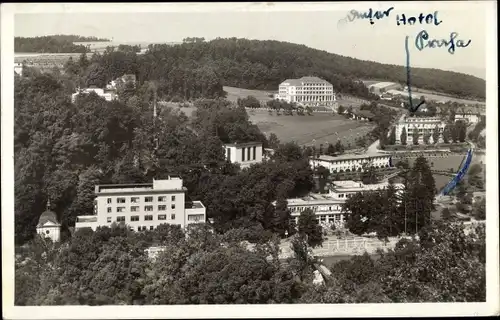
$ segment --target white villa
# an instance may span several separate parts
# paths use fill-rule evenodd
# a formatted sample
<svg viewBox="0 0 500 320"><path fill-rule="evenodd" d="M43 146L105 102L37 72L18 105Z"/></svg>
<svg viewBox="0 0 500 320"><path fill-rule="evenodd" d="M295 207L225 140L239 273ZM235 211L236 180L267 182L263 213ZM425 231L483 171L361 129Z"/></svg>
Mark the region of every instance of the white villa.
<svg viewBox="0 0 500 320"><path fill-rule="evenodd" d="M206 219L206 209L200 201L186 201L185 197L186 189L183 185L183 181L180 177L170 176L164 180L153 180L153 183L139 184L129 184L99 185L95 186L95 215L78 216L76 222L75 229L89 227L95 230L100 226L109 226L113 223L126 223L132 230L139 231L152 230L159 225L164 223L181 225L182 229L193 223L204 223Z"/></svg>
<svg viewBox="0 0 500 320"><path fill-rule="evenodd" d="M235 143L225 144L224 146L226 157L226 159L232 163L238 163L243 168L248 167L253 164L261 163L263 159L263 146L261 142L249 142L247 143Z"/></svg>

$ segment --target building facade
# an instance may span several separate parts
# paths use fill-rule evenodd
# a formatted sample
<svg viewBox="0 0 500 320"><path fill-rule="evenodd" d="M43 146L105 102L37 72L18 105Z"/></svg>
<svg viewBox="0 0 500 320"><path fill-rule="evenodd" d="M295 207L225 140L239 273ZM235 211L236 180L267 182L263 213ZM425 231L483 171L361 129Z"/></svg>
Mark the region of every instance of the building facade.
<svg viewBox="0 0 500 320"><path fill-rule="evenodd" d="M246 143L237 143L225 144L224 147L226 159L232 163L238 163L243 168L248 167L253 164L261 163L263 159L263 146L261 142L250 142Z"/></svg>
<svg viewBox="0 0 500 320"><path fill-rule="evenodd" d="M372 166L377 169L392 167L392 157L388 154L365 154L357 155L357 154L334 156L322 155L318 157L311 157L309 161L310 164L313 169L322 166L329 170L332 173L362 171L366 168Z"/></svg>
<svg viewBox="0 0 500 320"><path fill-rule="evenodd" d="M99 88L84 88L86 89L82 89L75 93L73 93L71 99L73 104L74 103L76 102L76 99L79 94L88 94L92 92L94 92L99 96L103 98L107 101L111 101L117 99L117 96L114 91L107 92L103 89Z"/></svg>
<svg viewBox="0 0 500 320"><path fill-rule="evenodd" d="M299 79L287 79L279 85L278 99L286 101L290 103L296 103L310 106L333 105L335 104L336 98L332 85L325 80L315 77L303 77Z"/></svg>
<svg viewBox="0 0 500 320"><path fill-rule="evenodd" d="M75 229L89 227L94 230L99 226L109 226L113 223L124 223L135 231L154 230L158 225L166 223L179 225L184 228L193 223L204 223L206 219L206 209L200 201L186 201L185 195L186 189L183 185L183 181L180 177L170 176L164 180L153 180L153 183L137 184L97 185L95 189L94 215L78 216Z"/></svg>
<svg viewBox="0 0 500 320"><path fill-rule="evenodd" d="M351 197L358 193L383 190L389 186L388 182L376 184L364 184L360 182L352 181L334 181L331 186L328 194L310 194L306 197L290 199L287 200L289 209L291 213L292 219L297 226L300 214L306 209L310 209L315 215L316 219L320 224L325 225L333 224L340 228L344 227L344 217L342 213L343 204ZM404 188L403 184L398 183L393 185L400 193Z"/></svg>
<svg viewBox="0 0 500 320"><path fill-rule="evenodd" d="M459 113L455 114L455 121L466 121L467 123L474 124L478 123L480 120L480 114L466 112L464 113Z"/></svg>
<svg viewBox="0 0 500 320"><path fill-rule="evenodd" d="M60 232L61 226L58 221L56 213L50 210L50 201L47 202L47 207L46 211L42 213L39 219L38 223L36 227L36 231L41 237L45 237L49 238L54 242L60 241Z"/></svg>
<svg viewBox="0 0 500 320"><path fill-rule="evenodd" d="M431 141L435 142L434 141L432 136L435 130L439 130L441 138L446 123L438 117L410 117L403 115L399 120L395 126L396 138L396 143L399 144L401 143L401 136L404 127L406 129L407 137L407 144L413 144L413 138L414 130L418 130L419 136L419 141L422 142L425 134L431 134Z"/></svg>

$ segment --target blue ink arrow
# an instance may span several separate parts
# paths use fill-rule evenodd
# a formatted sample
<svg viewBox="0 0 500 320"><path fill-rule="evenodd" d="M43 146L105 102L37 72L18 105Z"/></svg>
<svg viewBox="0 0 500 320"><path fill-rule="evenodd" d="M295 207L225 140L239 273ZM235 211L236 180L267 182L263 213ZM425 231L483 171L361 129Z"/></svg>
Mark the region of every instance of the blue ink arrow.
<svg viewBox="0 0 500 320"><path fill-rule="evenodd" d="M409 51L408 42L409 36L406 36L405 41L406 60L407 80L408 95L409 99L408 108L411 113L412 113L416 112L421 105L425 103L425 100L420 101L419 105L413 106L413 102L411 92L411 86L410 65L410 55Z"/></svg>

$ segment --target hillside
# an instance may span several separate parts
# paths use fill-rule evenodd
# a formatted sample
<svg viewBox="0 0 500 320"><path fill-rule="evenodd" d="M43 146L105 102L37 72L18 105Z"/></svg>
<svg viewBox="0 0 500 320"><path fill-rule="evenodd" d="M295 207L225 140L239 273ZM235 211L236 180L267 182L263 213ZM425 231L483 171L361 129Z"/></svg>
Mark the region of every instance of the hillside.
<svg viewBox="0 0 500 320"><path fill-rule="evenodd" d="M232 39L217 39L209 42L187 43L173 47L161 45L150 46L152 52L145 56L153 56L158 59L166 59L173 54L181 54L183 58L190 58L215 68L219 73L224 85L249 89L276 90L280 82L288 78L296 78L308 75L318 76L331 82L338 91L367 96L367 92L353 80L364 79L378 79L391 82L406 83L406 67L360 60L331 53L288 42L251 40L231 38ZM417 87L449 94L463 98L485 98L485 81L469 75L453 72L434 69L418 68L412 68L412 84ZM156 65L150 67L155 70Z"/></svg>
<svg viewBox="0 0 500 320"><path fill-rule="evenodd" d="M14 52L19 53L79 53L88 52L87 48L82 45L76 45L72 42L95 41L103 42L110 41L107 39L102 39L95 37L88 37L73 35L51 35L53 36L31 37L14 37Z"/></svg>

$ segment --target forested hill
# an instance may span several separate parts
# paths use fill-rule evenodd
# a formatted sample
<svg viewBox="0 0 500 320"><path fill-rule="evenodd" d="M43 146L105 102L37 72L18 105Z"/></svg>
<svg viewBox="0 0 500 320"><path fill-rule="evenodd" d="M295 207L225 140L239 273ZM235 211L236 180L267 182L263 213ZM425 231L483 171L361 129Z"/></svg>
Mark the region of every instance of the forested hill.
<svg viewBox="0 0 500 320"><path fill-rule="evenodd" d="M150 46L151 52L146 55L146 60L151 61L147 73L153 74L162 72L163 67L171 66L177 64L175 57L190 60L194 63L208 65L216 69L224 85L253 89L266 89L277 90L279 83L288 78L297 78L310 75L318 76L332 83L337 90L363 96L369 93L359 86L361 85L351 80L366 79L375 79L400 83L406 83L406 67L360 60L331 53L288 42L252 40L231 38L232 39L218 39L207 42L186 43L176 46L158 45ZM434 69L412 68L412 85L424 89L432 90L464 98L485 98L485 81L472 76L453 72Z"/></svg>
<svg viewBox="0 0 500 320"><path fill-rule="evenodd" d="M110 41L107 39L102 39L94 37L85 37L74 35L51 35L53 36L31 37L15 37L14 42L14 52L25 53L79 53L90 52L85 46L72 44L74 42L97 41Z"/></svg>

